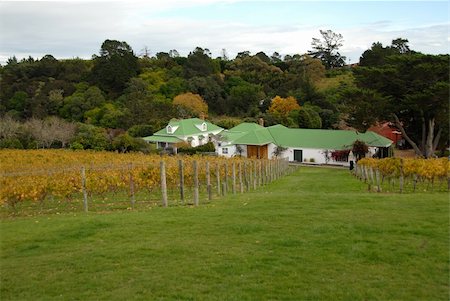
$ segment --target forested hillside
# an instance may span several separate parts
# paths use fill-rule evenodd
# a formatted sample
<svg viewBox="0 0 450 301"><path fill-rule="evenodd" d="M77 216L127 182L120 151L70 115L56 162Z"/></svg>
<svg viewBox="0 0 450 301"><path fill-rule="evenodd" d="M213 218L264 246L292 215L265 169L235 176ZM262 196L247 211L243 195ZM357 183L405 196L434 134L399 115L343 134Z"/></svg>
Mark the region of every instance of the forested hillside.
<svg viewBox="0 0 450 301"><path fill-rule="evenodd" d="M139 55L125 42L110 40L103 41L98 54L94 54L91 60L73 59L58 60L49 54L39 59L30 57L19 61L13 56L0 70L0 113L2 117L0 129L0 146L17 148L62 147L129 150L139 144L132 138L150 135L161 128L172 118L184 118L194 116L204 116L223 127L230 127L242 121L255 121L262 117L267 125L280 123L290 127L319 128L344 128L348 126L363 130L378 121L399 121L412 144L416 144L418 151L425 153L427 142L431 140L430 152L448 144L448 123L442 121L448 117L448 56L424 55L410 50L406 40L398 39L386 47L377 42L364 53L358 67L344 66L344 59L337 51L341 44L329 45L327 39L336 35L329 31L321 32L323 40L313 39L313 50L306 54L287 55L241 52L234 58L229 58L225 49L220 57L213 58L209 50L197 47L186 57L180 56L176 50L149 55L147 51ZM49 131L58 135L45 135ZM409 86L417 88L412 92Z"/></svg>

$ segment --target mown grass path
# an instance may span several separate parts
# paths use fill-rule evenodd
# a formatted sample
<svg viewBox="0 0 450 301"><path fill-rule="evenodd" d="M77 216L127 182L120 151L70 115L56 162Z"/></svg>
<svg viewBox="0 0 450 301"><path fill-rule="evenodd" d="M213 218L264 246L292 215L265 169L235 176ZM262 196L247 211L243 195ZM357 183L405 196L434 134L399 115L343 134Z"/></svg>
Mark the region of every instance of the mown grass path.
<svg viewBox="0 0 450 301"><path fill-rule="evenodd" d="M227 197L196 208L184 207L156 208L148 211L101 214L49 216L2 220L1 225L1 300L449 300L449 197L447 193L411 194L379 194L366 192L366 186L355 179L345 170L303 167L295 173L252 193Z"/></svg>

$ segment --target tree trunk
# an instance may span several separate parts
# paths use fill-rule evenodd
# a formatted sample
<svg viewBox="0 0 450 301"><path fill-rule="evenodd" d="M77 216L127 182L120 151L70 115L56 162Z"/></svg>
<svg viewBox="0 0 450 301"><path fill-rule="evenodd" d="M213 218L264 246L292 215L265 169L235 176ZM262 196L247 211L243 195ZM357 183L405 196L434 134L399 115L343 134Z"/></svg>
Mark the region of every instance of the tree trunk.
<svg viewBox="0 0 450 301"><path fill-rule="evenodd" d="M395 121L396 126L398 127L406 141L411 145L418 156L423 156L423 154L422 152L417 145L406 133L397 115L395 114L393 114Z"/></svg>
<svg viewBox="0 0 450 301"><path fill-rule="evenodd" d="M432 157L434 153L433 147L434 133L435 122L434 118L432 118L428 120L428 131L426 140L425 153L425 157L428 158Z"/></svg>
<svg viewBox="0 0 450 301"><path fill-rule="evenodd" d="M442 132L442 128L441 127L438 131L438 132L434 138L433 145L433 151L435 152L438 147L438 146Z"/></svg>
<svg viewBox="0 0 450 301"><path fill-rule="evenodd" d="M425 148L426 150L426 122L424 116L423 118L423 113L421 110L421 115L422 115L421 119L422 125L422 129L421 142L420 149L424 150Z"/></svg>

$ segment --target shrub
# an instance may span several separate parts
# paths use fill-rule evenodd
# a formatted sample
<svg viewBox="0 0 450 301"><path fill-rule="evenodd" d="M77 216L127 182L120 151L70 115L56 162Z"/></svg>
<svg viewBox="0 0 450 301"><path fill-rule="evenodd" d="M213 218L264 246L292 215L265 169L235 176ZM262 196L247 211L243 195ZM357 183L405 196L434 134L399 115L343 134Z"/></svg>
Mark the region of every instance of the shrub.
<svg viewBox="0 0 450 301"><path fill-rule="evenodd" d="M215 152L215 148L213 143L211 142L206 143L206 144L195 147L191 147L185 144L182 144L182 145L178 147L178 153L182 153L190 155L193 155L198 153L207 152Z"/></svg>
<svg viewBox="0 0 450 301"><path fill-rule="evenodd" d="M24 148L21 142L18 138L7 138L5 139L0 139L0 149L22 149Z"/></svg>
<svg viewBox="0 0 450 301"><path fill-rule="evenodd" d="M357 161L362 158L366 156L365 155L368 151L368 147L366 143L362 141L358 140L357 140L353 143L353 147L352 149L353 153L355 156Z"/></svg>
<svg viewBox="0 0 450 301"><path fill-rule="evenodd" d="M127 132L131 137L145 137L150 136L153 134L155 130L153 125L145 124L141 125L135 125L128 129Z"/></svg>

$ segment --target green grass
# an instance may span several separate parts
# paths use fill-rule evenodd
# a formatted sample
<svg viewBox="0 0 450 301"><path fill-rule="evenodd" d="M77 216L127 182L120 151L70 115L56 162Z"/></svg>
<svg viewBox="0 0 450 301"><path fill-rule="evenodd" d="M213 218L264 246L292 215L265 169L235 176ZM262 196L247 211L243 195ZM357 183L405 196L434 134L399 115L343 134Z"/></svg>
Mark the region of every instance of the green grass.
<svg viewBox="0 0 450 301"><path fill-rule="evenodd" d="M154 208L146 211L56 215L27 218L5 219L1 222L1 300L449 300L449 206L447 193L426 193L408 194L368 193L366 185L353 178L344 169L302 168L297 172L255 192L223 198L197 208L187 207Z"/></svg>

